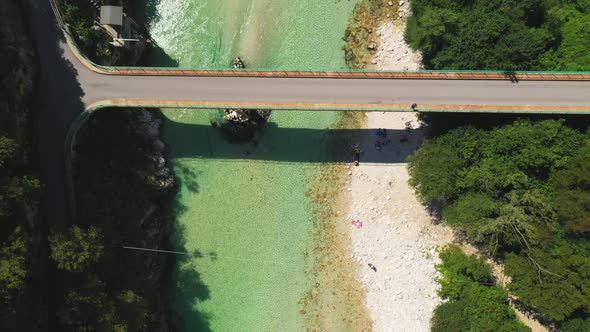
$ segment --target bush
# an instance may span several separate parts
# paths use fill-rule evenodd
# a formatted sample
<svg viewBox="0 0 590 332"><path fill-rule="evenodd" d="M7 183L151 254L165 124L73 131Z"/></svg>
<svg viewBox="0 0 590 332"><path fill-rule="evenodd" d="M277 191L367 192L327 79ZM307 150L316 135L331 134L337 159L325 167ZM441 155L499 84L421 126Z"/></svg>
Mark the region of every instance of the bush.
<svg viewBox="0 0 590 332"><path fill-rule="evenodd" d="M590 331L590 319L576 319L570 320L561 325L561 332L585 332Z"/></svg>
<svg viewBox="0 0 590 332"><path fill-rule="evenodd" d="M91 60L98 63L103 63L111 57L112 47L109 43L111 37L102 29L94 24L97 19L97 11L92 6L91 1L79 0L62 0L58 3L62 14L62 18L70 27L77 40L79 46L84 54Z"/></svg>
<svg viewBox="0 0 590 332"><path fill-rule="evenodd" d="M29 252L29 246L28 241L19 227L17 227L13 234L3 243L0 249L0 317L5 318L8 314L15 314L16 302L22 295L24 290L25 280L29 274L28 268Z"/></svg>
<svg viewBox="0 0 590 332"><path fill-rule="evenodd" d="M470 331L529 331L529 329L516 320L515 312L508 304L508 297L506 291L493 285L491 273L491 266L482 259L474 255L468 256L457 246L451 245L446 247L441 251L440 256L442 263L436 266L441 275L437 281L442 285L438 295L449 301L440 305L436 308L431 322L433 331L441 332Z"/></svg>
<svg viewBox="0 0 590 332"><path fill-rule="evenodd" d="M590 177L587 175L590 174L590 141L588 141L584 147L568 162L564 169L553 174L551 178L553 183L557 190L555 196L555 205L557 214L560 220L565 224L568 231L575 234L584 236L590 235Z"/></svg>
<svg viewBox="0 0 590 332"><path fill-rule="evenodd" d="M51 251L51 257L57 264L58 268L71 272L80 272L87 271L89 267L98 262L104 250L102 241L103 237L99 229L95 227L90 227L86 230L73 225L67 233L53 233L48 238Z"/></svg>

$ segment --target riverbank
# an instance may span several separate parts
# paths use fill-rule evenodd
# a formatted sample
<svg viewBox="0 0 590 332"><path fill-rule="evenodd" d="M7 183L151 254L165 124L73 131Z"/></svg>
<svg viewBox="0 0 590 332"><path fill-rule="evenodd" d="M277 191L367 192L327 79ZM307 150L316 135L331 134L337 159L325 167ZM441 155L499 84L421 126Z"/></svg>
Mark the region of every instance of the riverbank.
<svg viewBox="0 0 590 332"><path fill-rule="evenodd" d="M382 70L417 70L423 68L422 61L422 56L420 52L414 50L406 43L404 35L405 35L407 18L411 16L410 2L406 1L400 1L399 3L397 19L386 20L380 24L376 31L380 46L379 50L374 54L374 58L371 62L371 68Z"/></svg>
<svg viewBox="0 0 590 332"><path fill-rule="evenodd" d="M347 220L360 220L363 224L362 229L349 225L352 248L352 255L358 262L361 274L361 280L367 292L367 308L373 323L374 331L389 331L393 327L405 331L428 331L433 310L441 301L437 294L438 285L435 279L436 275L435 266L438 262L437 248L453 241L451 229L433 224L427 211L418 201L413 190L408 185L409 176L405 161L406 157L419 147L423 134L422 129L415 129L407 134L408 142L399 142L399 135L405 131L405 123L410 121L414 127L419 126L414 114L398 113L369 113L367 125L369 131L361 143L361 147L364 153L361 157L361 164L352 171L347 191L352 192ZM373 132L378 128L385 128L392 142L376 150L375 143L379 138ZM371 159L371 163L362 162L363 158ZM372 270L367 264L372 264L377 270Z"/></svg>
<svg viewBox="0 0 590 332"><path fill-rule="evenodd" d="M424 134L414 113L373 113L366 113L365 133L359 142L363 153L359 167L351 167L347 184L342 195L347 198L348 211L345 220L351 242L351 255L358 263L361 281L366 292L366 309L372 321L373 331L391 331L393 327L401 331L429 331L434 308L442 301L437 294L439 286L435 279L437 275L435 265L439 263L437 248L454 241L452 231L446 227L434 224L427 210L417 199L414 191L408 184L409 176L405 159L421 145ZM409 3L405 1L396 2L390 6L395 10L395 15L378 15L368 22L374 25L358 28L355 17L349 29L364 29L359 32L349 32L353 35L369 33L371 45L357 45L353 67L387 70L411 70L422 68L420 54L414 53L404 41L405 21L409 14ZM375 133L378 128L385 128L388 138L379 137ZM350 221L358 220L363 223L361 228L351 225ZM407 136L407 142L399 142L402 134ZM407 123L415 129L406 131ZM383 13L375 9L373 13ZM384 145L378 142L389 141ZM363 159L372 161L363 163Z"/></svg>
<svg viewBox="0 0 590 332"><path fill-rule="evenodd" d="M306 193L309 200L313 217L312 240L313 246L311 251L305 254L308 259L306 277L310 283L310 289L303 298L307 329L314 331L372 331L372 322L366 307L366 291L359 280L360 269L351 255L352 243L348 233L349 225L346 221L346 214L351 194L345 190L351 172L349 164L341 161L351 158L351 151L347 148L360 139L361 133L355 130L366 126L366 116L359 112L344 112L339 115L338 123L334 127L338 131L330 135L323 148L327 160L337 160L338 162L323 163L317 166L308 178L309 188Z"/></svg>

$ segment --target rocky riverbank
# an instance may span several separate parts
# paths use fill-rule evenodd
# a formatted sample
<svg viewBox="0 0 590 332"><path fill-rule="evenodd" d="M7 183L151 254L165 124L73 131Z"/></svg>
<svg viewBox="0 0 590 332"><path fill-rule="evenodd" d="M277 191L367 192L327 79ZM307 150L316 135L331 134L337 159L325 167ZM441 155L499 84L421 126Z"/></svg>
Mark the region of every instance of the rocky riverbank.
<svg viewBox="0 0 590 332"><path fill-rule="evenodd" d="M395 113L368 113L367 135L359 142L363 151L359 167L351 166L350 179L347 190L352 194L346 220L361 221L363 226L349 225L350 237L352 241L352 255L358 262L361 273L361 280L367 292L367 308L373 323L374 331L429 331L431 317L434 309L441 301L437 294L438 285L436 279L435 265L439 262L436 248L452 241L452 232L447 228L433 224L427 211L418 201L408 182L409 178L405 158L419 147L423 133L419 128L406 132L406 123L410 122L414 128L419 125L413 114ZM375 135L376 128L385 128L389 141ZM407 136L407 142L400 142L399 137L402 132ZM381 146L377 141L389 142Z"/></svg>
<svg viewBox="0 0 590 332"><path fill-rule="evenodd" d="M362 228L352 227L350 231L354 258L358 260L363 284L366 290L367 306L375 331L429 331L431 318L436 307L441 301L437 294L439 286L435 279L438 275L434 266L440 262L437 249L455 240L450 227L434 224L424 206L418 202L413 189L408 184L409 176L405 158L419 147L424 134L415 114L405 113L367 113L369 131L360 145L365 152L364 157L371 156L372 164L361 163L359 167L351 167L348 191L353 193L349 203L348 219L363 221ZM361 68L388 70L415 70L423 68L421 54L412 50L405 41L406 20L411 14L409 1L398 1L397 17L383 20L368 29L376 34L370 37L374 47L358 49L364 56ZM546 331L547 329L515 308L519 320L535 331ZM385 128L391 142L385 145L381 143L384 139L373 134L377 128ZM501 267L490 261L500 284L507 278L500 271ZM407 142L400 142L399 138L402 133L408 137ZM476 252L467 246L461 246L468 253ZM377 271L372 270L367 264L372 264ZM414 129L406 131L407 124Z"/></svg>
<svg viewBox="0 0 590 332"><path fill-rule="evenodd" d="M411 15L410 4L406 1L400 1L399 6L397 19L384 21L377 29L376 34L380 43L380 47L371 60L371 66L367 67L382 70L417 70L423 68L422 61L422 55L417 51L412 50L410 46L405 41L404 35L406 28L406 20Z"/></svg>
<svg viewBox="0 0 590 332"><path fill-rule="evenodd" d="M422 58L420 54L412 50L406 43L404 39L407 18L411 15L410 5L408 1L363 0L359 2L355 8L351 21L346 31L344 39L346 43L344 47L346 61L349 67L356 68L390 70L414 70L422 68Z"/></svg>
<svg viewBox="0 0 590 332"><path fill-rule="evenodd" d="M441 301L437 294L439 286L435 279L437 275L435 265L439 263L437 248L452 241L452 232L447 228L433 224L428 212L418 201L408 183L409 177L405 161L406 157L418 148L424 136L414 113L367 113L366 133L358 142L362 152L359 167L350 166L349 179L345 191L350 195L347 216L342 222L361 221L361 225L349 224L349 236L352 243L352 256L358 263L361 281L366 292L366 308L371 319L374 331L429 331L431 319L434 309ZM364 26L358 24L357 11L347 34L354 36L362 36L364 42L346 44L356 56L348 64L354 68L367 68L387 70L408 70L421 68L421 57L410 49L404 40L405 20L410 14L408 1L388 2L381 4L381 8L391 8L393 13L383 15L383 10L372 6L373 19L361 21L370 25ZM375 135L379 127L385 129L387 137ZM408 141L399 140L402 134Z"/></svg>
<svg viewBox="0 0 590 332"><path fill-rule="evenodd" d="M346 64L351 68L357 69L366 68L371 65L376 52L381 48L381 42L377 30L380 25L384 22L396 19L398 16L398 4L396 1L378 0L360 0L355 7L344 37L345 44L343 48L345 55Z"/></svg>

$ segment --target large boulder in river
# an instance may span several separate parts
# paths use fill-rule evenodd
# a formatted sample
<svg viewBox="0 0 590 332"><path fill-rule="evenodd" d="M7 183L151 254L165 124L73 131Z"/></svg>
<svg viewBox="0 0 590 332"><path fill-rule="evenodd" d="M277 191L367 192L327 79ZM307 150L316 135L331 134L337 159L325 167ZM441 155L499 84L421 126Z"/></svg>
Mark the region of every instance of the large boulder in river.
<svg viewBox="0 0 590 332"><path fill-rule="evenodd" d="M230 142L235 143L243 143L252 140L257 130L263 127L266 123L271 114L271 110L240 109L227 109L224 121L221 126L223 132Z"/></svg>

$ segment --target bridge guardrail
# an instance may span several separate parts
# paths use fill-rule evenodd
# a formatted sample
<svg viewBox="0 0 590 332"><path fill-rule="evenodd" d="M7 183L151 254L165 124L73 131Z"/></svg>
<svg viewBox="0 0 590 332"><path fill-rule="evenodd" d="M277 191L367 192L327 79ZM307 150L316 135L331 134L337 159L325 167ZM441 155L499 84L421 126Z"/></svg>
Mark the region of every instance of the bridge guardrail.
<svg viewBox="0 0 590 332"><path fill-rule="evenodd" d="M545 72L523 71L514 72L492 71L440 71L430 70L408 71L384 71L350 70L343 71L337 70L326 70L312 69L308 70L296 69L268 69L264 68L238 69L208 69L164 68L122 67L110 67L93 64L99 73L114 75L143 76L192 76L215 77L263 77L286 78L338 78L361 79L422 79L445 80L510 80L514 81L525 80L540 80L553 81L557 80L572 81L590 81L590 72Z"/></svg>
<svg viewBox="0 0 590 332"><path fill-rule="evenodd" d="M385 70L381 71L346 69L312 69L290 68L279 69L271 68L248 68L244 69L222 68L193 68L171 67L118 67L98 65L86 59L95 69L95 71L105 74L116 75L141 76L191 76L214 77L263 77L286 78L317 78L390 79L426 79L449 80L510 80L516 82L520 80L542 80L553 81L557 80L572 81L590 81L590 71L573 72L569 71L506 71L490 70L484 71L462 70L423 70L403 71Z"/></svg>
<svg viewBox="0 0 590 332"><path fill-rule="evenodd" d="M441 112L464 113L525 113L530 112L542 114L590 114L590 106L543 106L537 105L521 106L499 105L464 105L430 104L418 105L418 109L412 109L406 104L360 104L338 103L312 103L290 102L227 102L163 100L141 100L114 99L105 100L89 105L86 111L90 112L105 107L134 107L167 108L181 109L185 108L200 109L230 109L241 108L283 110L316 111L368 111L401 112Z"/></svg>

